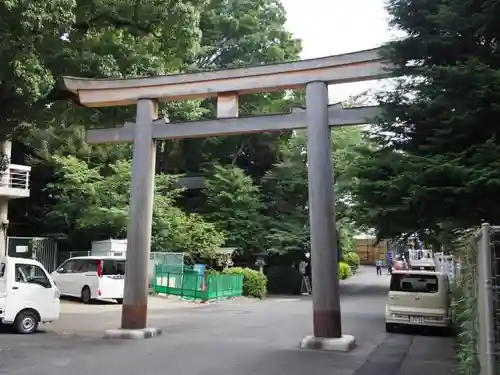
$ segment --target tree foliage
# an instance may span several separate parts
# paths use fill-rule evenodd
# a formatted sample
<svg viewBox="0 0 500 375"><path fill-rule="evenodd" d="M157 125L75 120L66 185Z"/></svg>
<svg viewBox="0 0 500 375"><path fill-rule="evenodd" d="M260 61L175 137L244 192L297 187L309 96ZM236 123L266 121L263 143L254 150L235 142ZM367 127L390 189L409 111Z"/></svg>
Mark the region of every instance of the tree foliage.
<svg viewBox="0 0 500 375"><path fill-rule="evenodd" d="M284 29L285 12L276 0L241 1L235 0L183 1L157 0L116 2L110 1L74 2L67 6L62 0L49 9L64 8L68 15L56 22L47 21L36 35L37 44L32 46L23 39L26 49L33 51L43 66L43 74L21 75L19 79L31 79L35 83L47 78L45 89L36 88L40 94L32 97L9 91L9 87L23 87L17 76L3 66L18 64L15 53L23 54L12 44L2 44L0 63L0 100L5 118L1 125L6 135L15 130L15 162L32 164L32 194L30 202L21 200L12 202L11 234L16 234L16 223L24 223L20 230L24 234L38 235L52 232L54 225L47 222L46 216L54 201L43 188L48 184L56 183L57 170L50 157L74 155L92 168L130 159L130 145L91 146L85 142L85 129L106 126L118 126L135 117L134 108L127 107L94 109L83 108L62 100L56 85L57 78L63 74L90 77L119 77L153 75L270 63L297 58L301 48L300 42ZM244 169L248 175L261 176L276 162L281 138L288 135L278 133L247 136L219 137L201 140L158 141L156 171L167 174L199 173L208 165L215 163L234 165ZM244 114L267 113L288 110L296 101L294 95L275 93L240 97L240 112ZM213 101L182 101L163 104L159 112L173 120L190 120L211 117L215 112ZM17 40L13 33L19 26L26 4L13 1L11 9L1 14L10 27L0 28L0 36L5 40ZM34 3L40 18L58 17L58 13L48 14L42 4ZM198 206L200 197L192 193L183 206L191 208ZM11 106L6 104L15 99L17 104Z"/></svg>
<svg viewBox="0 0 500 375"><path fill-rule="evenodd" d="M260 190L253 182L251 177L247 176L244 171L239 168L231 166L227 167L216 165L207 173L208 177L205 181L205 187L207 218L216 225L218 229L227 235L227 241L226 246L236 248L241 252L256 252L263 249L258 249L263 245L264 217L261 212L263 208L260 198Z"/></svg>
<svg viewBox="0 0 500 375"><path fill-rule="evenodd" d="M55 0L50 2L40 1L5 1L0 6L1 20L0 37L7 42L0 44L0 103L2 107L0 135L4 137L20 126L40 123L55 118L64 105L52 104L58 96L54 95L58 77L62 75L75 75L89 77L117 77L160 74L180 70L184 66L186 57L193 56L199 51L200 36L199 17L204 3L200 1L145 0L140 2L128 0L118 2L114 1ZM89 125L97 122L112 111L85 111L94 114L93 122L91 116L86 116Z"/></svg>
<svg viewBox="0 0 500 375"><path fill-rule="evenodd" d="M307 156L307 140L305 132L297 132L292 138L283 144L282 151L282 161L276 164L274 168L267 173L264 183L265 199L270 222L267 236L270 248L280 252L287 251L306 251L310 249L309 234L308 191ZM337 231L337 240L339 247L347 251L352 249L353 226L349 218L348 205L350 198L351 179L347 171L356 158L360 157L356 147L363 143L361 129L351 128L343 128L333 130L332 143L332 158L334 166L334 173L336 200L335 202L337 227L331 229Z"/></svg>
<svg viewBox="0 0 500 375"><path fill-rule="evenodd" d="M54 156L54 162L57 166L57 183L47 185L48 192L54 199L55 203L47 218L57 230L67 235L75 243L79 238L81 246L88 246L90 241L105 238L125 238L128 223L131 170L130 162L121 161L108 165L105 170L97 167L91 168L84 162L72 156L64 157ZM180 192L172 186L175 179L171 176L157 174L155 184L152 245L152 249L158 251L183 251L207 258L214 258L216 248L222 245L225 239L213 224L206 222L198 215L185 213L174 204Z"/></svg>
<svg viewBox="0 0 500 375"><path fill-rule="evenodd" d="M500 191L500 141L496 124L499 113L500 85L500 53L497 46L500 31L496 25L495 16L500 10L500 2L492 1L485 3L469 0L454 2L445 0L433 1L390 0L388 8L392 26L405 32L407 37L388 43L385 47L386 56L396 65L395 74L404 76L391 91L383 93L377 98L385 110L372 134L376 147L365 149L364 156L352 171L358 182L354 190L359 222L377 229L379 236L388 237L410 232L439 233L445 227L468 227L477 225L483 220L495 223L500 221L497 196Z"/></svg>

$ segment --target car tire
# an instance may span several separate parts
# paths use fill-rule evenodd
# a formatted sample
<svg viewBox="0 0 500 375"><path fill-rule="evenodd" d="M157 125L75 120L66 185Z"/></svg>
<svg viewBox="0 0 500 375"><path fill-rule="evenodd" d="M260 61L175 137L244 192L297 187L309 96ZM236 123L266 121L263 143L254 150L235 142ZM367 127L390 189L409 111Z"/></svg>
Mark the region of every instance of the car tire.
<svg viewBox="0 0 500 375"><path fill-rule="evenodd" d="M117 303L121 305L122 303L123 305L123 299L116 299Z"/></svg>
<svg viewBox="0 0 500 375"><path fill-rule="evenodd" d="M84 304L89 304L91 300L91 291L89 287L87 286L85 286L82 290L81 295L81 299Z"/></svg>
<svg viewBox="0 0 500 375"><path fill-rule="evenodd" d="M388 333L393 333L395 330L395 324L391 323L386 323L385 326L385 331Z"/></svg>
<svg viewBox="0 0 500 375"><path fill-rule="evenodd" d="M17 316L14 323L14 327L15 331L21 334L31 334L36 333L39 323L38 317L36 313L28 310L29 311L21 311Z"/></svg>

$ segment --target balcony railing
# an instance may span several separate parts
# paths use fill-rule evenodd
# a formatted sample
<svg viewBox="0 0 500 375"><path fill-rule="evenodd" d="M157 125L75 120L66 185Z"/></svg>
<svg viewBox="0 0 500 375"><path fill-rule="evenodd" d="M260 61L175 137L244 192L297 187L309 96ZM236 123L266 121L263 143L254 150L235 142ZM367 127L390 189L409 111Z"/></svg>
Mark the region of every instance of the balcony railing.
<svg viewBox="0 0 500 375"><path fill-rule="evenodd" d="M21 197L29 197L30 177L31 167L27 166L14 164L10 164L6 170L1 173L0 182L0 196Z"/></svg>

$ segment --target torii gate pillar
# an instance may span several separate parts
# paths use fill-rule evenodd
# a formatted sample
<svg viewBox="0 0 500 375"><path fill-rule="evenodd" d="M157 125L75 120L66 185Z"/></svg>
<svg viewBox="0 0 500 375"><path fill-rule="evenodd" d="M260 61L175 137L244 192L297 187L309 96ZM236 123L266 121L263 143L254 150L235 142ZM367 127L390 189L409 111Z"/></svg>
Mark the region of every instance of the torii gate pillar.
<svg viewBox="0 0 500 375"><path fill-rule="evenodd" d="M307 155L309 200L308 204L310 225L311 263L313 294L313 335L307 337L301 341L301 348L343 351L348 351L354 347L355 343L354 337L349 335L342 335L338 272L338 252L336 246L336 236L334 184L331 142L331 131L328 118L328 90L326 82L310 82L306 86Z"/></svg>
<svg viewBox="0 0 500 375"><path fill-rule="evenodd" d="M125 283L121 325L122 329L144 329L147 325L148 279L148 266L151 243L151 239L154 193L155 163L155 140L153 136L153 122L158 116L158 106L156 100L140 99L137 104L136 124L134 128L134 134L130 205L129 210L129 221L127 235L127 255Z"/></svg>

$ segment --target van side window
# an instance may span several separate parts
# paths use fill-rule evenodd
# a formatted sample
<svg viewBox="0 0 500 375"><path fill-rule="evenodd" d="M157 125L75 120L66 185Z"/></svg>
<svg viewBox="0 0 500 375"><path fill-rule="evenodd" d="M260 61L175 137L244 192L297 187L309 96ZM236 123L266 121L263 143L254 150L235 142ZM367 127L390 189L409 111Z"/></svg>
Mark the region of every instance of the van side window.
<svg viewBox="0 0 500 375"><path fill-rule="evenodd" d="M86 260L84 259L76 259L74 265L74 271L72 271L78 273L82 273L86 272L87 267L86 264Z"/></svg>
<svg viewBox="0 0 500 375"><path fill-rule="evenodd" d="M98 265L100 261L95 259L77 259L75 263L75 272L83 273L90 272L97 272L98 270Z"/></svg>
<svg viewBox="0 0 500 375"><path fill-rule="evenodd" d="M87 272L97 272L99 267L100 260L93 259L89 259L87 262Z"/></svg>
<svg viewBox="0 0 500 375"><path fill-rule="evenodd" d="M428 293L438 293L438 280L435 275L431 275L405 274L393 274L391 278L390 290L393 291L405 292Z"/></svg>
<svg viewBox="0 0 500 375"><path fill-rule="evenodd" d="M0 266L0 278L4 277L6 264L5 263L1 263Z"/></svg>
<svg viewBox="0 0 500 375"><path fill-rule="evenodd" d="M65 273L71 273L76 271L74 271L75 261L73 260L68 260L59 267L59 269L63 269Z"/></svg>
<svg viewBox="0 0 500 375"><path fill-rule="evenodd" d="M45 272L37 265L25 264L16 263L15 268L15 281L20 283L37 284L46 287L50 287L51 284Z"/></svg>

